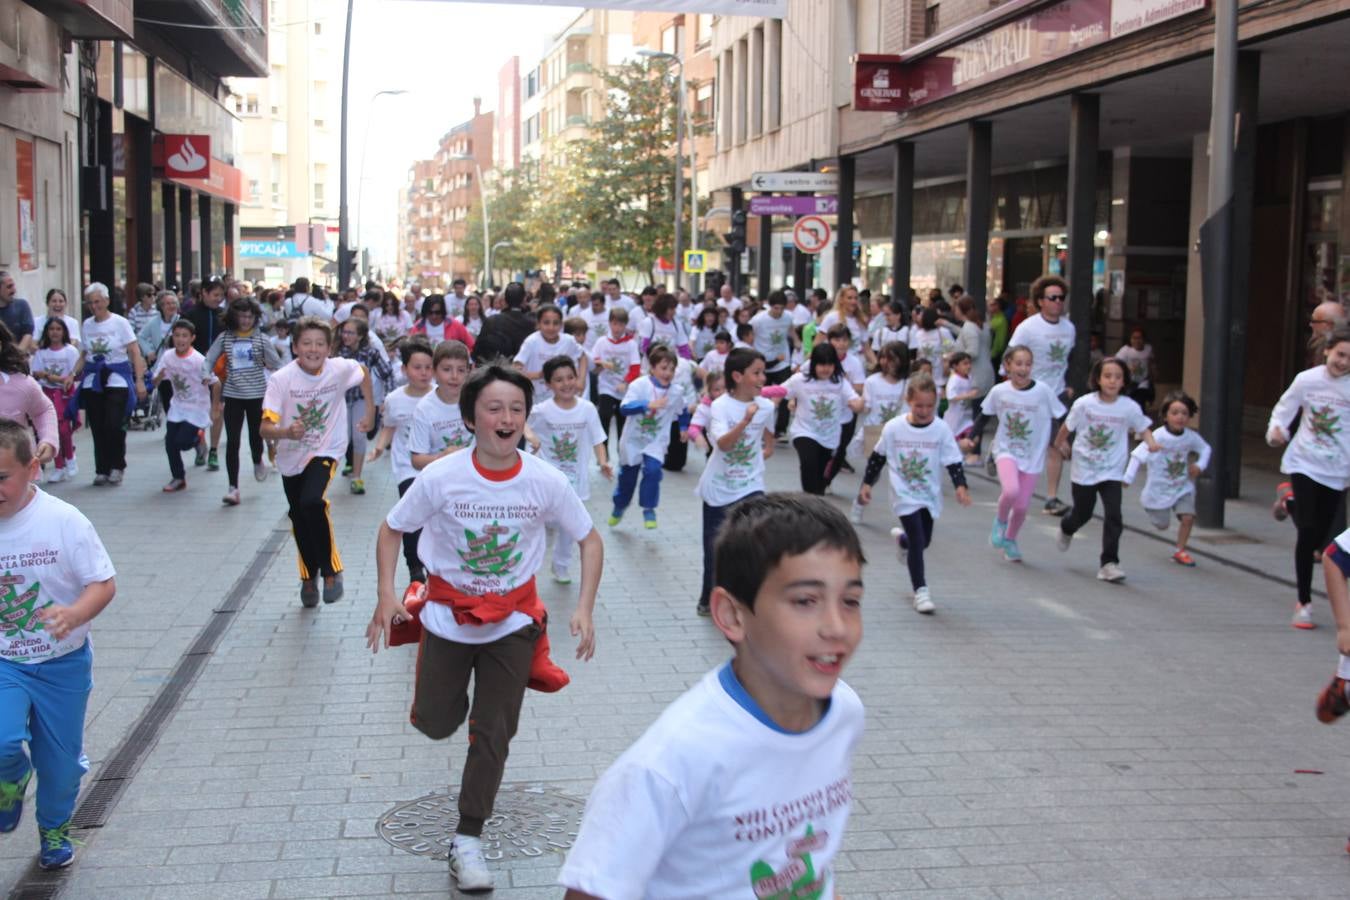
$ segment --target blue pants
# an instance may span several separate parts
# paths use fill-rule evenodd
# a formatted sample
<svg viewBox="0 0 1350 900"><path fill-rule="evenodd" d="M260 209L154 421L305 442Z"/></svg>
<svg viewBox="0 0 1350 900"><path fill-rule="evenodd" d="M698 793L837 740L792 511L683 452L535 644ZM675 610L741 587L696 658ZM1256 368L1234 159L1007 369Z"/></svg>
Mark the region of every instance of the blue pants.
<svg viewBox="0 0 1350 900"><path fill-rule="evenodd" d="M72 819L81 779L89 767L82 745L87 700L92 688L92 647L88 641L78 650L52 660L27 665L0 659L0 781L15 783L21 781L31 769L37 769L36 818L40 828L56 828ZM29 753L25 753L23 742L28 741Z"/></svg>
<svg viewBox="0 0 1350 900"><path fill-rule="evenodd" d="M184 465L181 458L183 452L194 449L198 441L199 428L191 423L184 421L166 422L165 429L165 445L172 477L176 479L184 479L186 474Z"/></svg>
<svg viewBox="0 0 1350 900"><path fill-rule="evenodd" d="M714 552L717 533L732 508L742 500L763 495L761 491L755 491L724 506L711 506L705 502L702 506L703 515L702 520L703 566L702 585L698 606L707 607L710 602L710 595L714 585Z"/></svg>
<svg viewBox="0 0 1350 900"><path fill-rule="evenodd" d="M660 485L663 476L662 461L653 457L644 455L641 465L621 466L613 496L614 510L621 513L628 507L632 500L634 490L638 483L639 474L641 474L641 485L639 491L639 506L645 510L653 510L659 505Z"/></svg>

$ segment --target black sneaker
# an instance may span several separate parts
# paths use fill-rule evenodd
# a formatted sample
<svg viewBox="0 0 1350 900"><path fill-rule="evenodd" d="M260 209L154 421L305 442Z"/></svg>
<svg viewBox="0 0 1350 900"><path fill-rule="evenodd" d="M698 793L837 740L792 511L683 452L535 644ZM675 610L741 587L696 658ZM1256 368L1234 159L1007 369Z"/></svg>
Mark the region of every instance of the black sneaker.
<svg viewBox="0 0 1350 900"><path fill-rule="evenodd" d="M1066 515L1072 507L1057 498L1053 497L1043 506L1043 514L1060 517Z"/></svg>
<svg viewBox="0 0 1350 900"><path fill-rule="evenodd" d="M696 609L697 615L701 617L710 617L711 613L709 604L702 603L698 603Z"/></svg>

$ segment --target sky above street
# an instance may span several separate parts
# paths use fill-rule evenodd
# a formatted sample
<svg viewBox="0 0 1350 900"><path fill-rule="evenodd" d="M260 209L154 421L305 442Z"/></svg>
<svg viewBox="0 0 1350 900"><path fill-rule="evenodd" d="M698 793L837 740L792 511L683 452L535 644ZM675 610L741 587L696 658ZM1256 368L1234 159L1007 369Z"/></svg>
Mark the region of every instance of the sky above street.
<svg viewBox="0 0 1350 900"><path fill-rule="evenodd" d="M537 62L558 31L579 14L583 7L533 6L417 0L355 0L350 81L349 203L354 231L359 208L361 242L372 249L373 262L394 263L397 250L397 196L413 160L433 157L440 137L452 127L472 117L474 96L483 98L483 111L496 110L498 72L512 55L520 55L522 69ZM364 197L359 182L367 125L370 131L365 170ZM408 90L408 94L371 100L377 91Z"/></svg>

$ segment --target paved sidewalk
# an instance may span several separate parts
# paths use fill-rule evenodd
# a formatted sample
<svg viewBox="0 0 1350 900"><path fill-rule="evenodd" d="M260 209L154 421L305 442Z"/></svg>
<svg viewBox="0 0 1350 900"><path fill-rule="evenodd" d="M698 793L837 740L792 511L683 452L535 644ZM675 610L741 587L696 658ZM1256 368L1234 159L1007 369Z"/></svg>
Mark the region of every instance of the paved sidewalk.
<svg viewBox="0 0 1350 900"><path fill-rule="evenodd" d="M1004 564L985 543L996 489L977 481L970 511L950 504L937 529L928 567L939 614L920 618L907 607L907 579L887 534L891 521L879 500L860 530L869 556L865 642L845 676L867 703L868 730L855 763L856 807L839 865L839 891L850 899L920 895L945 898L1347 896L1350 862L1343 849L1350 822L1350 758L1343 733L1315 722L1311 702L1335 663L1333 630L1300 633L1288 627L1290 590L1213 562L1188 571L1169 562L1165 546L1127 533L1121 553L1130 581L1119 587L1095 581L1098 526L1087 526L1067 556L1054 552L1053 519L1033 514L1023 539L1026 565ZM290 542L283 546L103 829L89 834L63 898L183 898L447 896L447 866L391 847L376 834L376 820L396 805L457 783L466 743L461 735L434 744L408 726L413 648L369 656L362 638L374 595L373 534L395 494L385 465L368 472L366 497L332 492L347 569L347 600L314 611L299 608ZM555 646L575 681L560 694L529 696L505 779L584 797L600 772L687 686L728 654L725 641L692 611L699 570L697 460L664 483L660 530L605 529L607 564L597 615L599 656L585 666L566 659L571 640L556 627ZM211 490L174 499L200 504L175 530L222 542L247 514L251 527L217 553L197 553L170 583L171 558L118 545L114 559L151 589L121 598L141 627L175 622L178 653L193 635L187 600L150 593L171 585L207 599L225 592L281 517L280 485L246 486L246 507L219 512L216 475ZM151 485L115 496L75 489L113 545L115 517L138 535L163 524L157 490L163 460L136 442L136 465ZM498 898L558 897L551 884L562 858L549 854L500 868ZM106 683L116 620L104 617L95 629L101 690ZM796 461L788 447L771 462L771 488L795 488ZM172 666L171 636L151 629L139 653ZM556 623L566 622L576 594L548 583L544 592ZM1293 531L1260 530L1254 498L1249 527L1288 559ZM1 843L12 862L24 860L34 843L21 833ZM591 512L601 522L607 493L597 480ZM838 489L850 494L857 477L845 476ZM1127 521L1145 524L1131 501Z"/></svg>

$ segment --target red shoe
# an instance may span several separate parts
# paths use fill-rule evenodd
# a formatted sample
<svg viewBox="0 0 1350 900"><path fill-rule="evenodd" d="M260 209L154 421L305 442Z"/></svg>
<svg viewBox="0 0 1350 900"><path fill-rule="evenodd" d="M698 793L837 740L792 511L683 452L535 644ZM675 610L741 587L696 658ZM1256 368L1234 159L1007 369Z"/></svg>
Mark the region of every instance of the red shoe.
<svg viewBox="0 0 1350 900"><path fill-rule="evenodd" d="M1317 627L1313 621L1310 614L1310 605L1304 605L1296 602L1295 612L1292 618L1291 623L1292 627L1302 630L1311 630Z"/></svg>
<svg viewBox="0 0 1350 900"><path fill-rule="evenodd" d="M1290 482L1285 482L1277 485L1276 493L1277 497L1272 508L1272 514L1277 521L1283 521L1287 519L1289 515L1287 504L1293 496L1292 486Z"/></svg>
<svg viewBox="0 0 1350 900"><path fill-rule="evenodd" d="M1350 701L1346 695L1347 682L1339 677L1334 677L1323 689L1318 696L1315 708L1316 716L1319 721L1326 724L1331 724L1350 711ZM1349 845L1346 852L1350 852Z"/></svg>
<svg viewBox="0 0 1350 900"><path fill-rule="evenodd" d="M1184 566L1191 567L1195 567L1196 563L1189 553L1183 549L1178 549L1172 556L1173 561Z"/></svg>

